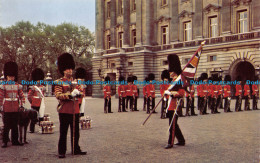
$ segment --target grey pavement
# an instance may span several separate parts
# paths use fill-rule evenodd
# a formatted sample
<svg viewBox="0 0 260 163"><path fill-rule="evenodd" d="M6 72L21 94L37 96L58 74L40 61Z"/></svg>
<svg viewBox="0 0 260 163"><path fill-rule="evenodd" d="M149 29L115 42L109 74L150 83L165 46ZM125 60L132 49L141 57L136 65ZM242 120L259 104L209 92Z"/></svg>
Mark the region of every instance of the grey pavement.
<svg viewBox="0 0 260 163"><path fill-rule="evenodd" d="M59 136L59 125L58 114L56 110L57 100L53 97L46 97L46 113L50 113L50 118L56 126L54 134L27 133L29 144L22 146L12 146L8 143L8 148L0 148L0 162L70 162L89 162L102 163L107 162L112 163L123 162L140 163L144 162L161 163L190 162L194 163L207 162L249 162L247 163L259 162L260 158L260 110L227 113L223 113L223 109L220 109L221 114L213 114L184 117L179 118L178 123L186 140L186 146L175 146L171 149L164 149L168 139L168 119L160 119L160 105L157 109L158 114L153 114L144 126L141 125L148 115L142 110L143 98L138 99L139 112L117 112L118 104L118 99L112 98L112 114L104 114L103 109L104 99L92 98L88 97L86 104L85 115L89 115L92 119L92 128L88 130L80 130L80 145L82 150L88 152L86 156L71 155L70 140L70 132L68 132L67 143L67 153L65 159L58 159L57 147ZM232 99L231 108L234 112L234 107L235 101ZM29 107L28 102L25 107ZM37 125L36 130L40 128ZM157 97L156 101L160 100Z"/></svg>

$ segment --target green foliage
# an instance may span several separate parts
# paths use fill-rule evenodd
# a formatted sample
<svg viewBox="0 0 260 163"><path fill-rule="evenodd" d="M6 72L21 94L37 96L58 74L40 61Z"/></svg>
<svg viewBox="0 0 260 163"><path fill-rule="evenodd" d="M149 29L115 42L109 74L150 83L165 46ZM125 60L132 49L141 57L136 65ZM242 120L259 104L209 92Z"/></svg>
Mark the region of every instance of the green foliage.
<svg viewBox="0 0 260 163"><path fill-rule="evenodd" d="M94 38L93 34L89 30L82 26L79 27L70 23L65 23L55 26L48 25L43 23L38 23L36 26L28 22L21 21L10 27L4 28L0 27L0 55L1 61L0 70L2 70L5 62L10 61L16 61L19 67L19 79L24 80L30 80L30 75L33 69L38 67L43 69L46 74L49 70L51 73L54 80L60 77L58 73L56 64L57 58L61 53L67 52L73 55L76 63L76 67L82 67L86 69L86 70L90 70L92 66L91 63L91 59L93 55L94 49Z"/></svg>

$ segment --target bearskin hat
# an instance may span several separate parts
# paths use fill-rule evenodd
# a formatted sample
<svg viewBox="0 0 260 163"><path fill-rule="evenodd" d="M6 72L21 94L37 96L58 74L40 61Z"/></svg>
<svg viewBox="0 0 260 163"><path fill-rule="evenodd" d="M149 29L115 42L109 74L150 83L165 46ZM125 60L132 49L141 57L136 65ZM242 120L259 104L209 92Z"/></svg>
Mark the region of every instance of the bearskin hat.
<svg viewBox="0 0 260 163"><path fill-rule="evenodd" d="M228 82L226 81L231 81L231 76L229 75L225 75L224 80L224 81Z"/></svg>
<svg viewBox="0 0 260 163"><path fill-rule="evenodd" d="M44 73L42 69L38 68L37 68L33 70L31 75L31 79L35 81L42 80L44 80Z"/></svg>
<svg viewBox="0 0 260 163"><path fill-rule="evenodd" d="M238 81L242 81L242 80L241 76L239 76L235 79Z"/></svg>
<svg viewBox="0 0 260 163"><path fill-rule="evenodd" d="M4 68L4 76L6 80L7 76L15 76L15 81L19 80L18 79L18 66L16 62L14 62L10 61L10 62L5 63Z"/></svg>
<svg viewBox="0 0 260 163"><path fill-rule="evenodd" d="M106 76L105 79L106 82L110 81L110 77L108 76Z"/></svg>
<svg viewBox="0 0 260 163"><path fill-rule="evenodd" d="M71 70L75 69L75 63L72 55L68 53L64 53L58 57L58 66L59 72L63 75L64 75L64 71L67 69L73 69Z"/></svg>
<svg viewBox="0 0 260 163"><path fill-rule="evenodd" d="M149 73L151 74L148 74L148 80L151 81L155 79L155 75L153 73Z"/></svg>
<svg viewBox="0 0 260 163"><path fill-rule="evenodd" d="M118 80L119 81L121 82L125 80L126 79L122 76L120 76Z"/></svg>
<svg viewBox="0 0 260 163"><path fill-rule="evenodd" d="M205 80L208 79L208 74L207 73L203 73L201 74L201 80ZM215 80L213 79L215 81ZM213 78L214 78L214 77Z"/></svg>
<svg viewBox="0 0 260 163"><path fill-rule="evenodd" d="M85 79L86 75L86 70L85 69L80 67L81 68L77 68L75 74L75 78L78 79Z"/></svg>
<svg viewBox="0 0 260 163"><path fill-rule="evenodd" d="M175 54L171 54L169 55L168 56L168 60L169 72L174 72L178 75L180 75L182 71L180 62L179 57Z"/></svg>
<svg viewBox="0 0 260 163"><path fill-rule="evenodd" d="M162 70L161 78L162 80L167 79L171 78L170 77L169 72L168 70L164 70L163 72Z"/></svg>
<svg viewBox="0 0 260 163"><path fill-rule="evenodd" d="M137 76L134 76L132 77L133 81L137 80Z"/></svg>
<svg viewBox="0 0 260 163"><path fill-rule="evenodd" d="M258 81L259 79L257 75L254 76L254 81Z"/></svg>
<svg viewBox="0 0 260 163"><path fill-rule="evenodd" d="M218 75L217 74L213 74L211 78L212 81L219 81ZM207 79L205 74L203 78L205 78L203 80Z"/></svg>
<svg viewBox="0 0 260 163"><path fill-rule="evenodd" d="M130 75L127 79L127 82L133 82L133 79Z"/></svg>

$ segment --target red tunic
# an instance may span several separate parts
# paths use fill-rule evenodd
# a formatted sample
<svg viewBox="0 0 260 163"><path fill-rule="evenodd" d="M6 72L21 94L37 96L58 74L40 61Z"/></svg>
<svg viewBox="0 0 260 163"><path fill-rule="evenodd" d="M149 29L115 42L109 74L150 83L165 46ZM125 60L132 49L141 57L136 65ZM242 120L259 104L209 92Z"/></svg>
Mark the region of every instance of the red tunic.
<svg viewBox="0 0 260 163"><path fill-rule="evenodd" d="M225 85L224 88L224 98L232 96L231 95L231 89L230 85Z"/></svg>
<svg viewBox="0 0 260 163"><path fill-rule="evenodd" d="M41 103L42 97L41 93L37 90L35 86L32 86L28 93L28 100L31 104L32 107L40 107ZM41 85L37 87L41 90L41 91L44 96L45 90L45 86Z"/></svg>
<svg viewBox="0 0 260 163"><path fill-rule="evenodd" d="M14 83L16 84L9 85L9 84L4 85L0 85L0 106L3 106L3 111L6 112L18 112L19 106L22 106L25 102L25 98L22 89L22 85L18 84Z"/></svg>
<svg viewBox="0 0 260 163"><path fill-rule="evenodd" d="M254 95L258 96L259 94L258 85L254 85L256 84L252 85L252 95Z"/></svg>
<svg viewBox="0 0 260 163"><path fill-rule="evenodd" d="M138 97L138 90L137 85L132 85L133 93L135 97Z"/></svg>
<svg viewBox="0 0 260 163"><path fill-rule="evenodd" d="M166 89L167 91L170 85L168 84L161 84L160 87L160 93L163 98L164 95L164 91L165 93ZM167 95L166 97L168 100L169 96L169 95Z"/></svg>
<svg viewBox="0 0 260 163"><path fill-rule="evenodd" d="M245 84L244 87L244 96L249 96L250 94L250 89L249 85Z"/></svg>
<svg viewBox="0 0 260 163"><path fill-rule="evenodd" d="M132 85L126 85L126 96L133 96L134 95L133 90L133 89Z"/></svg>
<svg viewBox="0 0 260 163"><path fill-rule="evenodd" d="M147 96L150 97L155 98L155 88L153 84L149 84L148 86L147 84Z"/></svg>
<svg viewBox="0 0 260 163"><path fill-rule="evenodd" d="M143 88L143 96L146 97L147 97L147 86L146 84Z"/></svg>
<svg viewBox="0 0 260 163"><path fill-rule="evenodd" d="M238 84L236 86L236 91L235 96L243 95L242 94L242 86Z"/></svg>
<svg viewBox="0 0 260 163"><path fill-rule="evenodd" d="M78 89L79 90L81 95L83 95L83 93L80 88L79 85L72 85L68 83L74 80L72 79L74 78L69 79L65 78L63 78L56 80L57 84L56 83L54 90L55 88L55 95L58 100L59 100L59 104L58 111L59 113L74 114L79 114L80 112L78 100L76 97L74 101L69 97L74 88Z"/></svg>
<svg viewBox="0 0 260 163"><path fill-rule="evenodd" d="M121 97L126 97L126 94L125 85L119 85L118 88L118 96Z"/></svg>
<svg viewBox="0 0 260 163"><path fill-rule="evenodd" d="M178 99L176 98L180 98L184 96L185 92L185 90L183 89L179 89L177 92L179 93L177 94L171 99L170 104L168 108L169 111L174 111L176 109L177 105L177 101Z"/></svg>
<svg viewBox="0 0 260 163"><path fill-rule="evenodd" d="M104 97L104 98L108 98L106 97L111 98L111 86L107 85L103 87Z"/></svg>
<svg viewBox="0 0 260 163"><path fill-rule="evenodd" d="M223 94L222 85L217 85L217 91L218 91L217 95L222 95Z"/></svg>

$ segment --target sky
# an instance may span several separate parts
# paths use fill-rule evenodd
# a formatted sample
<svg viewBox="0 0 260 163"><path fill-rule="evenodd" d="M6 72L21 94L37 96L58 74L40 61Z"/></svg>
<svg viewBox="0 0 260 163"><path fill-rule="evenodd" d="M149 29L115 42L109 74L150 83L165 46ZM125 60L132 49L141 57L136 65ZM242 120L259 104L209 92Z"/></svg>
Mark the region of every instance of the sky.
<svg viewBox="0 0 260 163"><path fill-rule="evenodd" d="M35 25L39 22L45 23L51 25L58 25L65 22L68 23L72 23L79 26L84 26L90 30L91 32L95 32L95 0L0 0L0 27L8 27L14 25L19 21L29 21Z"/></svg>

